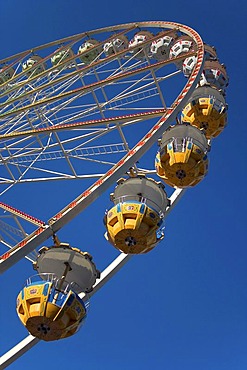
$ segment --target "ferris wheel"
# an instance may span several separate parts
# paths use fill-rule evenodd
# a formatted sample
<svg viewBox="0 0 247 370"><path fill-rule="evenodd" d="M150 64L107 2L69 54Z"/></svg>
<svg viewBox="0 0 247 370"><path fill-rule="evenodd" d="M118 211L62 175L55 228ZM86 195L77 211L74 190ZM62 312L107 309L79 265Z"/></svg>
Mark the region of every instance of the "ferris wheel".
<svg viewBox="0 0 247 370"><path fill-rule="evenodd" d="M220 63L215 49L204 43L198 33L189 27L181 24L160 21L130 23L93 30L52 42L15 55L0 61L0 193L2 197L0 204L0 243L1 247L0 270L2 274L23 258L27 258L38 274L28 279L17 300L17 313L21 321L30 333L24 340L2 357L0 363L6 367L40 340L58 340L75 334L85 320L90 297L100 289L116 271L134 255L150 252L164 237L164 219L180 199L186 188L196 186L208 172L208 156L211 140L217 137L227 124L227 106L225 96L228 78L225 66ZM70 246L69 240L59 241L59 231L115 184L114 190L110 195L111 207L104 213L105 237L121 254L102 272L98 270L91 254ZM80 181L81 194L72 194L73 200L66 204L55 214L48 214L48 219L43 221L14 206L8 194L12 195L16 188L27 185L36 190L41 183L59 182L61 188L65 180ZM44 207L45 196L37 195L37 203ZM40 248L48 239L52 239L52 245Z"/></svg>

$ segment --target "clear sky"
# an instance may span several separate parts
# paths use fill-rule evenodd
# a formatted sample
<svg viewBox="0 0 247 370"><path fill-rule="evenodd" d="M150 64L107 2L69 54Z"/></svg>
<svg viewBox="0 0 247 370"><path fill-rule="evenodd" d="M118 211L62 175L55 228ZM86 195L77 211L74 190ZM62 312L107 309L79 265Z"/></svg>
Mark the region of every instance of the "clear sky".
<svg viewBox="0 0 247 370"><path fill-rule="evenodd" d="M134 257L119 273L92 298L87 321L78 334L68 339L50 343L41 342L10 366L11 369L43 369L132 370L247 370L247 286L246 201L245 182L247 178L246 153L247 132L246 117L246 2L242 0L237 2L220 0L204 2L192 1L129 1L121 2L111 1L48 0L24 2L9 0L0 3L0 28L1 42L0 59L51 41L92 29L129 22L151 20L173 21L190 26L200 34L205 42L216 47L220 61L225 63L230 80L226 97L229 107L227 128L213 143L210 155L210 168L207 177L196 187L187 191L183 198L166 220L166 237L158 247L147 255ZM102 210L110 205L108 192L85 214L65 230L64 234L71 244L95 254L97 267L102 271L116 255L115 249L103 241ZM4 353L28 334L15 314L15 299L25 280L33 273L31 265L26 261L21 261L1 277L1 294L0 315L1 329L0 354ZM35 202L37 188L33 185L21 190L2 200L26 211L31 208L28 202ZM48 199L45 208L50 217L57 211L54 183L41 189L42 200ZM79 194L80 185L76 184L72 198L67 196L68 185L60 183L60 201L62 207ZM42 204L33 205L34 216L42 219L44 212Z"/></svg>

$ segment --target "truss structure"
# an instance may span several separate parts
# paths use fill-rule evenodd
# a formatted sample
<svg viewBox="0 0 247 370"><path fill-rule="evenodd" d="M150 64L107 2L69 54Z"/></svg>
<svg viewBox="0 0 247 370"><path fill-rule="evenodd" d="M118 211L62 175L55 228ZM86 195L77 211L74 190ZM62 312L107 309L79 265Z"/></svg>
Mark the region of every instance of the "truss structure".
<svg viewBox="0 0 247 370"><path fill-rule="evenodd" d="M140 22L114 26L87 32L43 45L5 59L0 61L1 71L13 70L13 76L0 85L0 194L3 200L0 204L0 244L3 253L0 258L1 274L23 258L34 261L37 253L36 249L88 207L122 176L126 174L131 168L154 177L154 159L150 153L164 131L173 123L196 86L203 68L204 48L201 38L195 31L186 26L169 22ZM47 220L42 221L17 209L8 197L19 187L29 184L35 189L42 183L50 183L56 180L79 180L82 188L81 193L54 215L50 214ZM150 53L148 47L153 41L175 31L179 35L189 35L196 45L192 51L175 58L156 60ZM104 52L104 44L124 35L130 41L139 30L149 30L152 36L142 43L142 50L135 45L108 55ZM37 339L29 338L1 358L2 365L11 363L23 353L37 343ZM99 50L97 56L88 64L82 61L78 52L80 45L91 39L97 39L98 43L93 49ZM121 254L117 260L106 269L102 279L95 287L93 294L131 257ZM185 77L176 66L183 59L190 56L196 56L196 65L189 78ZM42 57L28 75L22 68L24 61L36 55ZM181 189L170 189L171 206L167 211L172 209L183 193ZM56 65L51 64L51 59L58 53L67 56ZM37 196L37 200L42 207L42 197ZM38 66L40 71L36 73Z"/></svg>

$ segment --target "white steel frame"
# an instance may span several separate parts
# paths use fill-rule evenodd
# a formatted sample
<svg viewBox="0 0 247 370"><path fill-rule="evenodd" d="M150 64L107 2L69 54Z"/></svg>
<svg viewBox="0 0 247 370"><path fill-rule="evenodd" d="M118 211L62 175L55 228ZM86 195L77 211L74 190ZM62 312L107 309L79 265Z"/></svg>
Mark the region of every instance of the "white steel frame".
<svg viewBox="0 0 247 370"><path fill-rule="evenodd" d="M6 169L5 176L0 179L0 184L5 186L0 195L4 194L8 189L17 183L24 182L49 181L59 179L98 179L92 185L46 223L26 215L10 206L0 202L0 207L32 223L39 227L13 246L5 244L10 249L0 257L0 274L5 271L21 259L26 257L46 240L51 237L86 208L125 173L132 167L136 167L136 163L154 144L176 118L195 88L201 75L204 61L204 47L200 36L189 27L171 22L140 22L133 24L120 25L92 31L47 44L4 60L0 62L8 63L16 69L11 82L5 82L6 88L0 95L0 142L5 143L0 149L0 160ZM156 28L166 35L171 29L191 37L197 46L195 51L167 61L151 61L147 53L144 59L138 59L133 47L133 55L122 62L126 50L104 58L95 60L89 65L82 65L78 60L78 56L73 55L58 66L51 67L38 75L26 79L25 72L20 72L22 62L33 53L61 45L59 50L65 50L88 37L95 37L104 33L112 33L100 45L114 37L148 27ZM176 70L160 77L158 73L162 67L196 54L197 62L193 71L179 94L171 105L167 106L160 88L162 82L180 73ZM128 126L154 118L158 119L145 135L130 149L122 129ZM108 165L108 170L104 173L78 173L72 162L74 156L83 160L91 155L100 154L100 160L90 159L90 161ZM6 367L39 341L30 335L0 358L0 365ZM97 292L132 256L121 254L103 271L90 296ZM69 169L68 173L42 167L38 168L38 162L51 162L61 157L66 162ZM94 140L102 137L113 131L119 132L120 142L93 145ZM159 96L160 106L142 109L141 101L147 98L147 103L153 95ZM171 196L171 205L167 211L172 210L183 194L184 190L176 189ZM118 88L121 83L127 85L108 100L106 87ZM125 110L124 115L107 117L106 112L112 109L113 102L120 111ZM26 176L30 169L40 171L44 176L31 178ZM89 93L94 103L83 105L80 98ZM115 161L103 160L104 154L117 154ZM118 62L119 68L111 68L111 61ZM55 51L42 60L48 63ZM69 141L73 146L69 151L65 148ZM70 137L59 136L64 132L69 132ZM104 102L99 101L98 94L104 97ZM90 83L85 83L85 78L94 80ZM128 99L135 103L136 107L131 106ZM75 109L81 109L80 113L75 114ZM157 35L150 40L157 39ZM145 41L144 45L151 41Z"/></svg>

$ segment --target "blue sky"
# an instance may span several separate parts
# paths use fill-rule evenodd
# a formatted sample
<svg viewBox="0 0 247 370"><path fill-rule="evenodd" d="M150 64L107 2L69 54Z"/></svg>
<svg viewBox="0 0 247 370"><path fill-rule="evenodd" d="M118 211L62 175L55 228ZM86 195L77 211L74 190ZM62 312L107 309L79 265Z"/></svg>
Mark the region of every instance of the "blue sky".
<svg viewBox="0 0 247 370"><path fill-rule="evenodd" d="M136 1L114 2L110 0L106 3L98 1L90 2L59 0L22 3L18 1L0 1L1 59L39 45L84 31L127 22L154 20L172 21L188 25L197 31L206 43L215 46L221 62L225 63L230 80L226 98L229 106L227 128L213 143L210 155L210 168L207 177L196 187L187 191L183 198L166 220L166 237L156 249L147 255L134 257L119 273L92 298L87 322L78 334L69 339L51 343L40 343L10 366L11 369L41 369L45 366L49 369L86 368L90 370L106 369L131 370L161 369L172 370L245 370L247 366L247 329L246 208L245 183L247 177L246 156L247 129L245 120L246 92L246 53L244 41L246 34L246 6L244 1L226 3L218 0L205 2L189 1L163 2L156 0L149 2ZM105 193L84 215L61 231L61 236L70 237L70 243L90 252L95 250L97 267L102 271L118 253L102 239L104 230L100 211L109 206L109 194ZM2 339L0 345L0 354L4 353L27 335L15 314L15 299L23 283L33 272L29 262L21 261L1 277L1 296L0 315ZM80 184L71 185L61 183L59 202L54 194L57 185L51 184L38 188L23 186L2 200L24 210L31 209L30 202L37 218L49 217L80 193ZM42 204L35 204L38 189L47 201L45 212Z"/></svg>

